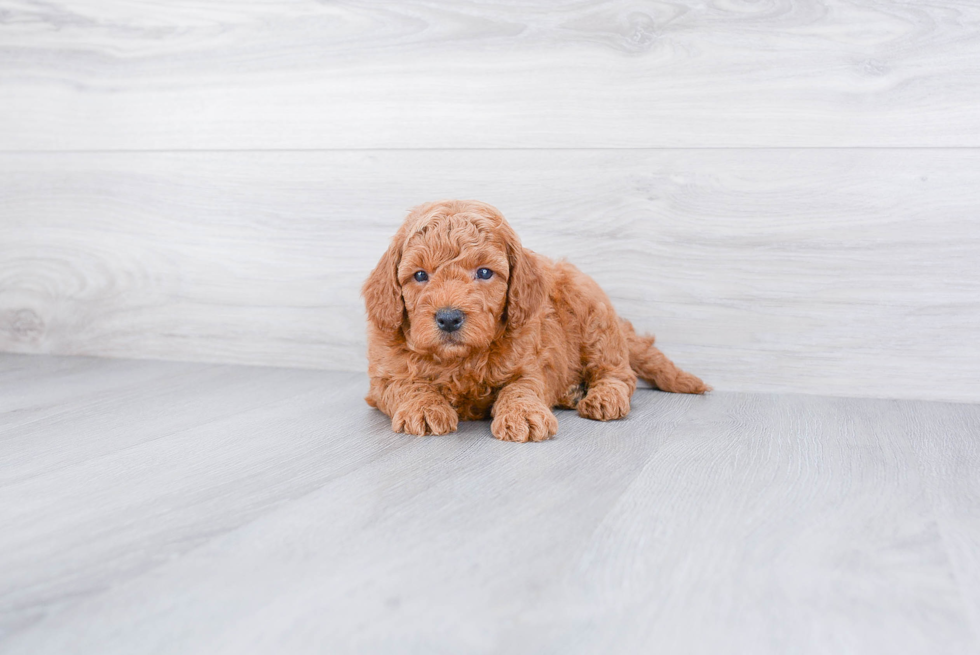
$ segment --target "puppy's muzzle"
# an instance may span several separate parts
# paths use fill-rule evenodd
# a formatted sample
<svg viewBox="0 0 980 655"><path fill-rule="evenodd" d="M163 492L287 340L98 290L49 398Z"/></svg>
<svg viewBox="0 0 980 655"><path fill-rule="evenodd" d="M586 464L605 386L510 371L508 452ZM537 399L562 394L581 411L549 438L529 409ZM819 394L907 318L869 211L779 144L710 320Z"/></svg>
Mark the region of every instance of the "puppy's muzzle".
<svg viewBox="0 0 980 655"><path fill-rule="evenodd" d="M442 331L448 333L452 333L458 331L462 326L465 321L465 313L458 309L449 307L439 309L435 315L435 320L438 328Z"/></svg>

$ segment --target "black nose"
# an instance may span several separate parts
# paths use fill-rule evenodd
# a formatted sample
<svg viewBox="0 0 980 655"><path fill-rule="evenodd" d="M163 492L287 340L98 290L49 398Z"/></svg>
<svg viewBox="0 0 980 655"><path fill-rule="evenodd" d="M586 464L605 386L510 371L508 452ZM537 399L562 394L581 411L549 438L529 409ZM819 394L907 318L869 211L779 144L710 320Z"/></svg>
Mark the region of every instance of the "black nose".
<svg viewBox="0 0 980 655"><path fill-rule="evenodd" d="M435 315L436 323L439 329L448 333L454 332L460 329L463 324L465 319L465 315L461 310L453 308L442 308L437 311Z"/></svg>

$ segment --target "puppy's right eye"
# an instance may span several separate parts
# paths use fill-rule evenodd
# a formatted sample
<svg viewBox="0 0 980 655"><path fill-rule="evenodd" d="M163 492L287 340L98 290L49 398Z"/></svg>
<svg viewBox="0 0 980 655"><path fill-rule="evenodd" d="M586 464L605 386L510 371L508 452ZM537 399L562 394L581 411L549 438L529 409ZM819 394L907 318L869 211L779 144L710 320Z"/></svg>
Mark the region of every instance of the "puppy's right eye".
<svg viewBox="0 0 980 655"><path fill-rule="evenodd" d="M414 279L419 282L424 282L428 280L428 276L425 271L419 270L414 275Z"/></svg>

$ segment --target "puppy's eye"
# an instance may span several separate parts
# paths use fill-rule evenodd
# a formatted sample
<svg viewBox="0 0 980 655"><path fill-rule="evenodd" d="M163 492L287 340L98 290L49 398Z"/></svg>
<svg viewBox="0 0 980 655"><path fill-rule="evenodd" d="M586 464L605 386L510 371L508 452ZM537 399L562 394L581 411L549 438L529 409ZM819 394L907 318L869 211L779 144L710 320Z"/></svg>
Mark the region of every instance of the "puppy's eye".
<svg viewBox="0 0 980 655"><path fill-rule="evenodd" d="M493 271L487 268L479 268L476 274L479 279L485 279L483 280L490 279L493 275Z"/></svg>
<svg viewBox="0 0 980 655"><path fill-rule="evenodd" d="M420 282L424 282L428 280L428 274L424 271L420 270L415 273L413 277L416 281Z"/></svg>

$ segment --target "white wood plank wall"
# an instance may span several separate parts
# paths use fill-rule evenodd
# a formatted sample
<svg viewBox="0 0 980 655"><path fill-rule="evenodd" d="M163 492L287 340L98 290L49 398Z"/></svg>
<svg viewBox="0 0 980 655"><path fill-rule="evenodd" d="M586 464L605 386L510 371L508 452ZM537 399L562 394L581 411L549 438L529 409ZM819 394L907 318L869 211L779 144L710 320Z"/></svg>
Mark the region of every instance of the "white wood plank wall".
<svg viewBox="0 0 980 655"><path fill-rule="evenodd" d="M0 147L8 149L261 149L489 147L980 146L980 6L973 0L896 1L880 0L557 0L332 2L99 0L1 0L0 19Z"/></svg>
<svg viewBox="0 0 980 655"><path fill-rule="evenodd" d="M657 335L666 351L721 389L980 401L980 5L974 2L797 1L627 2L150 3L106 0L35 2L0 0L0 350L29 353L86 354L361 370L364 365L363 311L357 290L409 206L439 197L475 197L499 205L532 249L567 258L600 280L623 314Z"/></svg>

